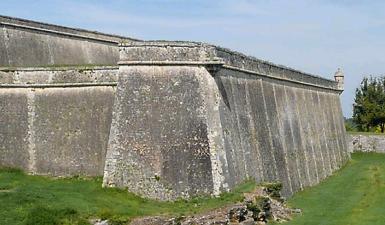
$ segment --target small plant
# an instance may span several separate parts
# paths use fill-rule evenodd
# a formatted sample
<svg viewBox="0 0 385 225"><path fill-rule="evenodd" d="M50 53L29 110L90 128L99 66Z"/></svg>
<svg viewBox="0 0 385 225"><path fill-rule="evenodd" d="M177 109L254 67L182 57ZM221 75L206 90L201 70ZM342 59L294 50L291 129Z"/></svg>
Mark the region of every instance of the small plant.
<svg viewBox="0 0 385 225"><path fill-rule="evenodd" d="M271 202L269 198L270 197L258 196L256 197L255 197L254 201L250 202L247 203L247 210L251 211L252 212L252 216L255 221L267 221L267 219L271 217L271 208L270 204Z"/></svg>
<svg viewBox="0 0 385 225"><path fill-rule="evenodd" d="M247 210L251 211L252 213L252 217L255 219L253 220L257 220L258 216L261 211L261 210L258 206L258 205L251 202L249 203L247 203Z"/></svg>
<svg viewBox="0 0 385 225"><path fill-rule="evenodd" d="M175 219L175 224L177 225L181 225L182 222L185 217L186 216L181 215L179 216Z"/></svg>
<svg viewBox="0 0 385 225"><path fill-rule="evenodd" d="M266 183L262 186L264 186L267 193L271 198L276 199L281 199L281 195L280 193L282 189L282 183Z"/></svg>
<svg viewBox="0 0 385 225"><path fill-rule="evenodd" d="M129 219L121 216L116 215L114 216L109 219L108 220L108 224L113 225L124 225L128 223L129 221Z"/></svg>

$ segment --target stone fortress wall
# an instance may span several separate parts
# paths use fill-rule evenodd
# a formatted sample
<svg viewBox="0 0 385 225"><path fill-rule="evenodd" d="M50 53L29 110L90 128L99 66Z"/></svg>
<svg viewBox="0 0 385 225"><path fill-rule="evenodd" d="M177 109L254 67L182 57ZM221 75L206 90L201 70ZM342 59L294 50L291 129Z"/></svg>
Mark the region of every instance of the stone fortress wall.
<svg viewBox="0 0 385 225"><path fill-rule="evenodd" d="M233 51L206 44L189 42L143 41L5 17L0 17L0 25L3 31L0 35L0 145L0 166L20 167L34 174L48 174L57 176L76 175L104 175L104 186L128 187L130 191L149 197L164 200L203 194L217 194L230 189L247 179L253 178L259 182L272 181L281 181L284 186L283 194L287 196L307 186L315 185L349 160L339 96L343 89L336 82L243 55ZM92 66L87 64L106 65L110 66Z"/></svg>
<svg viewBox="0 0 385 225"><path fill-rule="evenodd" d="M133 40L128 38L69 28L13 18L0 16L0 162L1 166L19 167L35 174L48 174L57 176L81 174L86 175L99 176L103 174L105 155L110 127L113 102L117 77L119 52L118 43ZM113 66L96 66L101 64Z"/></svg>
<svg viewBox="0 0 385 225"><path fill-rule="evenodd" d="M74 175L78 174L95 176L103 173L105 155L111 120L111 113L114 97L117 71L116 67L96 67L91 69L57 68L19 68L13 71L0 70L0 166L19 167L36 174L49 174L58 176L65 175Z"/></svg>

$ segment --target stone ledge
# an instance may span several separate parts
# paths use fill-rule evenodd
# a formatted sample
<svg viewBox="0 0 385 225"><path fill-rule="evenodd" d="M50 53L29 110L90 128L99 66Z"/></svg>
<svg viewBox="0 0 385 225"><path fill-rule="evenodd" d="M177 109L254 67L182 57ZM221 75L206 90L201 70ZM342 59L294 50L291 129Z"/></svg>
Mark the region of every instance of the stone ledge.
<svg viewBox="0 0 385 225"><path fill-rule="evenodd" d="M75 67L35 68L0 68L0 88L37 88L60 87L98 86L115 86L117 81L118 67L114 66L79 67Z"/></svg>
<svg viewBox="0 0 385 225"><path fill-rule="evenodd" d="M90 87L99 86L116 86L117 84L117 82L104 82L96 83L85 82L81 83L65 83L45 84L0 84L0 88L57 88L76 87L87 87L92 86Z"/></svg>
<svg viewBox="0 0 385 225"><path fill-rule="evenodd" d="M56 65L58 66L34 67L0 67L0 72L7 72L26 71L58 71L79 70L116 70L120 67L117 66L107 65Z"/></svg>

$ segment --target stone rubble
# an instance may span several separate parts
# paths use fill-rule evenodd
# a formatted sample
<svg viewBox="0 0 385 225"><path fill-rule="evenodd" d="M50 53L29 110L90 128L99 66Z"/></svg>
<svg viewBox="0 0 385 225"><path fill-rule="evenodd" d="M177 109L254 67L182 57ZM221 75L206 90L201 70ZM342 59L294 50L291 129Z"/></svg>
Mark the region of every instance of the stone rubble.
<svg viewBox="0 0 385 225"><path fill-rule="evenodd" d="M159 216L139 218L133 220L130 224L133 225L258 225L267 224L268 221L283 222L290 220L293 214L301 214L301 209L291 209L287 207L282 198L277 196L271 197L275 193L271 193L267 187L258 187L253 192L244 194L244 198L243 202L229 206L196 215L184 217L172 218L168 218Z"/></svg>

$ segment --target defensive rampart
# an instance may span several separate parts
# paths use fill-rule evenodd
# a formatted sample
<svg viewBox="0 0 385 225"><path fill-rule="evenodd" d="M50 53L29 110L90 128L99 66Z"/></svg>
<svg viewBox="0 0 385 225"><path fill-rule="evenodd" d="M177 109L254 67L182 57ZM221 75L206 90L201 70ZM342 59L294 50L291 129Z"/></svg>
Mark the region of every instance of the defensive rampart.
<svg viewBox="0 0 385 225"><path fill-rule="evenodd" d="M166 200L202 194L218 194L231 189L248 178L260 181L281 181L284 185L283 193L286 197L307 186L316 184L344 164L349 159L339 98L342 83L329 80L243 55L239 53L211 45L191 42L137 41L132 39L6 17L0 17L0 115L0 165L22 168L32 173L64 176L80 174L85 175L104 175L104 186L128 187L130 191L149 197ZM87 66L83 64L100 64L113 66ZM335 77L341 82L342 75Z"/></svg>
<svg viewBox="0 0 385 225"><path fill-rule="evenodd" d="M224 190L228 190L245 180L251 178L261 181L282 181L284 185L284 194L287 196L307 186L314 185L344 164L349 157L346 146L345 133L339 99L340 90L336 82L245 56L235 52L209 45L188 42L134 42L122 45L118 83L104 176L104 186L125 186L135 192L151 197L165 199L207 193L217 194Z"/></svg>

